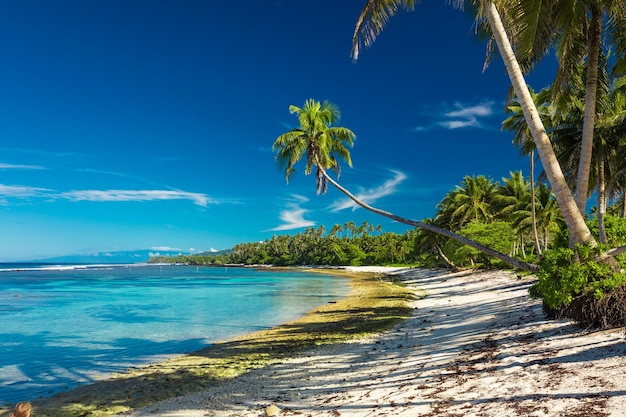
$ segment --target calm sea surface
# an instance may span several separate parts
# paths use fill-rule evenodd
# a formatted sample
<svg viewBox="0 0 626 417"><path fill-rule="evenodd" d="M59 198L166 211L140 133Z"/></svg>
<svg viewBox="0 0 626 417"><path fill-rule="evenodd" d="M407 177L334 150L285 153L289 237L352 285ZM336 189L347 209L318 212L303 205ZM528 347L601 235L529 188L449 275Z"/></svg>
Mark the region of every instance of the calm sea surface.
<svg viewBox="0 0 626 417"><path fill-rule="evenodd" d="M216 341L252 331L271 327L301 316L305 311L348 294L348 285L344 278L297 271L261 271L245 268L201 267L164 265L98 266L59 266L0 264L0 402L7 403L29 400L67 390L112 372L121 371L130 366L160 361L171 355L187 353L200 349Z"/></svg>

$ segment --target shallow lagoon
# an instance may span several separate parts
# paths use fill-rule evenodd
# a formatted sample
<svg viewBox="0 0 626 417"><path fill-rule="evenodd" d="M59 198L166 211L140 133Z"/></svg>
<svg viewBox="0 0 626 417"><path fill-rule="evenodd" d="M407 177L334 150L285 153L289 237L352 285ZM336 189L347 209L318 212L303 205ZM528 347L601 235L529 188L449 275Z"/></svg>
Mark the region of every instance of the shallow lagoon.
<svg viewBox="0 0 626 417"><path fill-rule="evenodd" d="M344 278L292 270L283 271L236 268L159 265L144 265L120 266L103 265L84 267L72 267L0 268L0 402L9 403L50 395L129 367L163 360L169 356L195 351L214 342L252 331L271 327L298 317L310 309L347 294L349 288Z"/></svg>

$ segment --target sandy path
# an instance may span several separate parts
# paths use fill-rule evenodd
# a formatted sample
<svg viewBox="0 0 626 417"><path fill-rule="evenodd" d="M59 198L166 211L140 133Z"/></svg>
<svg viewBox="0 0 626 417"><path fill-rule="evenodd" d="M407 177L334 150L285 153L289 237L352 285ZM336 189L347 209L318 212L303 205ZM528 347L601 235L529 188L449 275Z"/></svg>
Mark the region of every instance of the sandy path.
<svg viewBox="0 0 626 417"><path fill-rule="evenodd" d="M172 399L126 414L135 417L158 416L261 417L266 406L275 405L281 409L280 416L494 416L626 416L626 347L623 330L589 333L576 328L565 321L544 321L539 302L528 299L527 290L530 283L503 272L459 273L455 274L411 269L378 269L396 274L423 294L414 304L415 314L394 330L374 338L320 349L307 355L246 374L229 383L197 394Z"/></svg>

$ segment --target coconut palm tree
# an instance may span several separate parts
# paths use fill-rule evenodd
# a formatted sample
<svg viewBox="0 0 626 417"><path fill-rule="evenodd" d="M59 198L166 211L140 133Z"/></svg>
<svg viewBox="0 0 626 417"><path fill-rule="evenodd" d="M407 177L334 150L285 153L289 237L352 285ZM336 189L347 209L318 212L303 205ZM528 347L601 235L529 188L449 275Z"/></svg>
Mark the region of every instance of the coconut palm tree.
<svg viewBox="0 0 626 417"><path fill-rule="evenodd" d="M532 200L531 195L532 189L530 183L525 180L521 171L511 172L509 178L502 178L502 184L497 186L494 194L492 209L495 219L513 223L514 218L514 213L519 210L526 207L530 204L532 209ZM523 256L525 253L525 244L527 231L516 228L516 233L519 240L519 247ZM535 248L538 254L542 254L535 243ZM515 245L513 254L517 252L517 245Z"/></svg>
<svg viewBox="0 0 626 417"><path fill-rule="evenodd" d="M493 198L493 206L497 217L505 221L509 220L512 213L518 209L520 205L527 204L530 197L530 186L529 182L525 180L521 171L510 172L510 178L502 178L502 184L497 185Z"/></svg>
<svg viewBox="0 0 626 417"><path fill-rule="evenodd" d="M447 194L437 206L438 209L436 218L439 225L454 231L462 229L464 225L471 221L475 220L485 222L490 222L493 218L493 214L491 208L491 204L495 194L496 185L492 180L482 176L465 176L461 184L457 186Z"/></svg>
<svg viewBox="0 0 626 417"><path fill-rule="evenodd" d="M525 263L473 241L453 232L428 224L405 218L371 206L359 199L342 186L328 174L327 167L339 173L339 163L334 153L351 163L350 154L344 142L352 144L355 136L349 129L331 127L332 123L337 121L339 110L335 105L327 102L325 106L310 98L302 109L293 105L290 106L290 113L298 115L300 126L278 137L273 144L273 150L277 152L276 159L278 164L284 171L287 179L295 173L295 164L306 155L305 168L305 174L310 174L315 167L318 192L325 192L327 183L331 184L362 208L407 225L423 228L441 234L478 250L517 268L535 272L538 266Z"/></svg>
<svg viewBox="0 0 626 417"><path fill-rule="evenodd" d="M456 225L458 229L462 228L465 224L472 220L486 222L490 222L493 218L493 214L491 210L491 206L495 193L496 185L492 180L481 175L482 176L465 176L460 186L457 187L454 197L455 209L452 215L452 219L456 221Z"/></svg>
<svg viewBox="0 0 626 417"><path fill-rule="evenodd" d="M626 78L611 80L606 71L606 59L602 55L602 64L598 76L597 110L593 148L593 156L589 179L589 190L595 190L597 197L597 213L599 238L602 243L607 242L604 224L604 216L606 212L607 197L615 197L624 179L624 156L620 151L621 145L626 137L626 96L624 91L626 86ZM577 187L580 166L579 161L582 150L582 138L584 134L584 104L586 64L579 64L570 78L570 85L559 94L560 99L555 102L552 107L553 124L552 139L561 165L565 171L566 179L572 187ZM545 90L553 90L557 87L554 85Z"/></svg>
<svg viewBox="0 0 626 417"><path fill-rule="evenodd" d="M348 148L353 146L356 135L349 129L332 125L340 120L340 110L336 105L327 101L321 103L312 99L308 99L303 108L291 105L289 109L291 114L297 114L300 126L278 137L273 144L273 151L277 152L276 161L285 171L287 181L295 172L294 165L306 154L305 174L309 175L316 166L317 193L325 194L327 188L327 182L321 171L329 168L339 174L340 168L338 157L346 161L351 168L352 164L351 157Z"/></svg>
<svg viewBox="0 0 626 417"><path fill-rule="evenodd" d="M625 29L626 3L612 0L557 0L536 2L524 1L507 1L508 27L515 31L516 38L515 47L517 56L531 66L540 59L555 46L559 65L554 83L555 87L553 91L555 98L560 94L567 91L577 73L581 61L586 61L583 91L583 123L581 131L582 139L579 158L577 162L576 201L580 211L584 213L590 187L589 183L594 145L594 129L597 114L598 94L601 90L602 76L603 44L607 47L613 46L613 59L619 62L624 60L626 49L626 33Z"/></svg>
<svg viewBox="0 0 626 417"><path fill-rule="evenodd" d="M334 224L332 228L330 230L330 235L337 237L344 231L343 226L339 224Z"/></svg>
<svg viewBox="0 0 626 417"><path fill-rule="evenodd" d="M562 221L562 217L559 208L551 191L547 185L540 182L535 191L536 196L535 201L535 211L536 215L535 220L535 226L539 231L539 239L541 242L538 253L543 253L547 249L551 239L551 232L558 230L559 225ZM532 217L530 203L528 205L512 213L514 227L523 231L533 227L532 222Z"/></svg>
<svg viewBox="0 0 626 417"><path fill-rule="evenodd" d="M437 225L443 228L446 228L453 231L458 231L460 228L455 221L453 215L457 207L455 199L456 195L459 191L457 187L447 193L444 197L437 205L437 210L436 215Z"/></svg>
<svg viewBox="0 0 626 417"><path fill-rule="evenodd" d="M596 144L597 148L597 173L598 177L596 189L597 195L598 220L599 236L601 242L606 243L607 239L604 221L607 209L608 198L617 196L620 188L623 192L626 181L626 77L622 77L613 83L604 101L599 105L600 112L596 126L597 136Z"/></svg>
<svg viewBox="0 0 626 417"><path fill-rule="evenodd" d="M535 202L535 151L536 147L525 119L521 107L515 98L511 97L510 102L506 108L506 111L511 114L502 124L502 129L514 132L513 140L513 144L520 149L520 154L529 156L530 168L530 191L531 223L532 234L534 239L535 249L540 257L542 253L538 235L536 223ZM550 89L543 89L537 94L529 87L529 92L545 125L550 123L551 116L548 102L551 95Z"/></svg>
<svg viewBox="0 0 626 417"><path fill-rule="evenodd" d="M471 2L476 8L478 24L486 23L489 27L494 40L502 57L514 91L517 96L547 176L557 199L570 234L570 245L585 244L595 247L597 243L589 230L568 186L546 131L526 85L521 67L516 57L502 20L495 3L491 0L476 0ZM360 52L361 45L370 46L389 20L400 8L412 10L416 2L412 0L369 0L364 7L357 21L352 44L352 57L356 60ZM461 7L465 1L457 0L455 4Z"/></svg>

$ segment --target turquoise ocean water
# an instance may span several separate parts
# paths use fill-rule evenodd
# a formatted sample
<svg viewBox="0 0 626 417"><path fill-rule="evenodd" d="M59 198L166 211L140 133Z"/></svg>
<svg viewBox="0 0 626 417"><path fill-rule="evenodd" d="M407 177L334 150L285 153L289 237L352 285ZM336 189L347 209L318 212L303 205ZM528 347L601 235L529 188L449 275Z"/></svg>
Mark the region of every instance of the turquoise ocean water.
<svg viewBox="0 0 626 417"><path fill-rule="evenodd" d="M296 318L314 307L345 296L349 290L346 279L303 271L269 271L246 268L202 267L166 265L109 265L69 266L0 264L0 403L13 403L58 393L129 367L163 360L170 356L195 351L217 341L248 332L271 327Z"/></svg>

